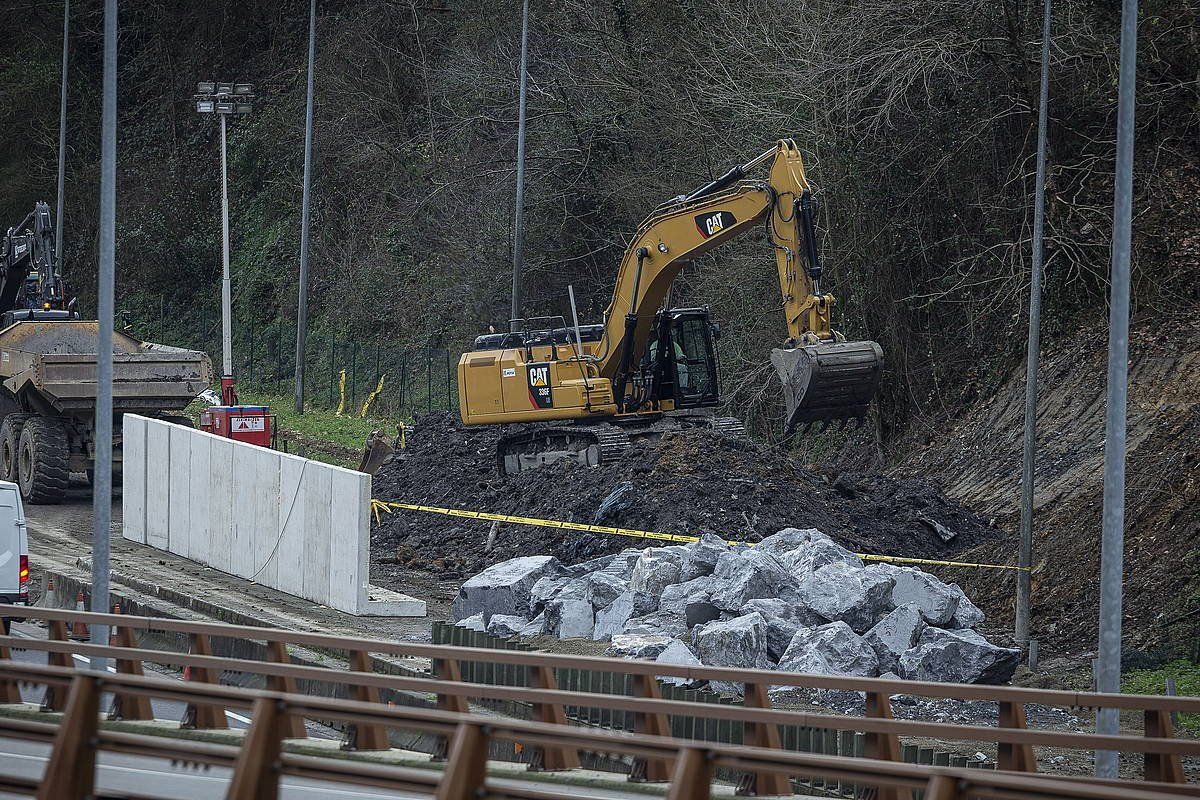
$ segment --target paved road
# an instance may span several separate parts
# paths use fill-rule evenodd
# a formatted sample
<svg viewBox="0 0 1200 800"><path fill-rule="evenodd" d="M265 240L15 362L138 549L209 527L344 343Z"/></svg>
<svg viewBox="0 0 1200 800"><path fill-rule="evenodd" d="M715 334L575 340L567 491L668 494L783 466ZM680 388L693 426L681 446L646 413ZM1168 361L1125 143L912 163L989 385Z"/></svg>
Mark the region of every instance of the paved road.
<svg viewBox="0 0 1200 800"><path fill-rule="evenodd" d="M224 797L230 775L228 769L174 766L163 760L109 753L101 753L97 769L97 788L115 792L137 792L145 796L161 797L165 800L219 800ZM289 777L282 780L280 797L289 800L423 800L429 796L366 788L359 788ZM34 743L0 738L0 770L6 775L40 779L44 771L49 747ZM0 792L0 800L17 797Z"/></svg>

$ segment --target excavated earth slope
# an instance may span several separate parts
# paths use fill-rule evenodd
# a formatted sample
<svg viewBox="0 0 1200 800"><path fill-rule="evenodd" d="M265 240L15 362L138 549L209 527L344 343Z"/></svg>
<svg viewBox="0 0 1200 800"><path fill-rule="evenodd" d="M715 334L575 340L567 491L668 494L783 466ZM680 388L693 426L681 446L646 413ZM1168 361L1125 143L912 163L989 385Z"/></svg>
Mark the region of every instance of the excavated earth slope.
<svg viewBox="0 0 1200 800"><path fill-rule="evenodd" d="M985 520L947 498L930 482L919 478L850 474L829 476L806 469L787 455L747 440L700 430L677 433L650 444L634 446L621 464L592 468L561 464L505 478L497 473L494 447L498 432L490 428L464 428L455 416L443 414L420 418L401 458L383 467L374 479L374 496L379 499L690 535L712 532L727 539L756 541L785 527L816 527L856 552L941 558L1002 535ZM431 569L447 575L470 576L490 564L519 555L554 554L570 564L630 546L663 544L658 541L586 534L512 524L499 524L491 551L484 551L491 523L400 510L384 517L373 538L373 581L387 585L389 572L405 567ZM624 484L607 514L597 515L602 503ZM950 542L943 541L937 526L954 533Z"/></svg>
<svg viewBox="0 0 1200 800"><path fill-rule="evenodd" d="M1141 648L1156 656L1186 655L1200 643L1200 335L1200 321L1159 318L1131 329L1126 480L1124 634L1128 652ZM1035 508L1035 573L1033 583L1033 633L1050 653L1094 649L1096 639L1103 476L1107 341L1104 327L1052 347L1043 356L1039 378L1038 437ZM961 419L951 432L908 460L895 474L935 479L952 498L997 519L1005 533L963 554L969 560L1012 562L1017 549L1024 404L1024 367L1020 368L992 400L979 404ZM965 570L945 577L958 580L975 600L990 613L1011 619L1014 583L1010 575Z"/></svg>

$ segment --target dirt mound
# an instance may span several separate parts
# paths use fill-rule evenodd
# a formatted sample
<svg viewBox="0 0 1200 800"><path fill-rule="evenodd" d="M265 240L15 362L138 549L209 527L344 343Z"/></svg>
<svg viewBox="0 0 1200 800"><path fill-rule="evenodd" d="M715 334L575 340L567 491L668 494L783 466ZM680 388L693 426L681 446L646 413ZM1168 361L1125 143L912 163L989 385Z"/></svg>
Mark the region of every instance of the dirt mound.
<svg viewBox="0 0 1200 800"><path fill-rule="evenodd" d="M658 441L635 445L620 464L594 468L563 464L504 478L497 472L494 446L499 432L491 428L464 428L456 416L443 414L421 417L402 457L381 469L373 482L377 499L693 535L710 532L728 539L756 541L785 527L816 527L856 552L922 557L944 557L1000 535L986 520L947 499L933 483L920 479L846 473L829 475L808 470L785 454L743 438L696 430L671 434ZM520 525L500 524L491 551L484 553L490 523L403 510L385 517L372 538L377 571L386 573L386 563L471 575L489 564L520 555L553 554L570 563L626 547L659 544L653 540L591 535Z"/></svg>
<svg viewBox="0 0 1200 800"><path fill-rule="evenodd" d="M1200 463L1196 447L1200 430L1200 324L1193 319L1163 318L1132 326L1127 427L1124 635L1128 643L1152 655L1194 655L1200 631ZM1053 344L1043 356L1039 378L1032 631L1047 653L1071 653L1096 647L1096 639L1103 475L1107 334L1101 327ZM992 399L977 405L946 435L909 459L899 470L940 480L948 495L995 517L1011 533L985 543L967 556L967 560L1011 559L1017 548L1025 371L1022 365ZM945 576L959 581L973 598L998 614L998 620L1011 619L1014 589L1011 575L977 572Z"/></svg>

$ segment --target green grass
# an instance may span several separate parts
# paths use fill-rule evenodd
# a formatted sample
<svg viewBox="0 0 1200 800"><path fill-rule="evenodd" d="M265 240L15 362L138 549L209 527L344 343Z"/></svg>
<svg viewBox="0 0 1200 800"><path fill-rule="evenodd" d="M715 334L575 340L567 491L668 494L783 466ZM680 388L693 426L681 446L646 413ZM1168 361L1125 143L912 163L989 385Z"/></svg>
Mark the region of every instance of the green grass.
<svg viewBox="0 0 1200 800"><path fill-rule="evenodd" d="M240 390L238 396L240 402L246 405L269 405L276 418L280 436L288 440L288 452L297 453L299 443L303 444L306 456L315 460L350 468L358 466L360 453L367 436L374 430L383 430L390 438L395 435L396 421L376 417L358 418L358 408L352 414L346 413L339 417L331 410L308 407L303 415L296 414L293 397L245 390ZM197 420L204 404L197 402L188 407L188 414Z"/></svg>
<svg viewBox="0 0 1200 800"><path fill-rule="evenodd" d="M1165 694L1166 679L1170 677L1174 679L1178 696L1200 696L1200 665L1183 659L1169 662L1157 668L1132 670L1125 673L1122 678L1122 692L1134 694ZM1179 720L1179 729L1191 735L1200 735L1200 714L1181 714Z"/></svg>

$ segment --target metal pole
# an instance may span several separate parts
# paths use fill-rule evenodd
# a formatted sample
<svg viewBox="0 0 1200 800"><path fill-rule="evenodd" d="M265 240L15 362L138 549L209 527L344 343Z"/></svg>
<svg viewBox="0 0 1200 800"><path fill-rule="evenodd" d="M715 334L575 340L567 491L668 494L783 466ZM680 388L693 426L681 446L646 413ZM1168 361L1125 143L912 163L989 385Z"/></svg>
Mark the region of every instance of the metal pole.
<svg viewBox="0 0 1200 800"><path fill-rule="evenodd" d="M93 541L91 611L109 613L109 579L112 485L113 404L112 398L114 299L116 151L117 0L105 0L103 61L99 251L97 366L97 398L94 424L95 432L95 451L93 493ZM91 625L90 640L95 644L108 645L108 625ZM107 658L92 657L91 668L103 673L107 668Z"/></svg>
<svg viewBox="0 0 1200 800"><path fill-rule="evenodd" d="M221 186L222 208L222 339L223 377L231 379L233 375L232 352L232 341L230 257L229 208L228 198L226 114L219 114L221 139Z"/></svg>
<svg viewBox="0 0 1200 800"><path fill-rule="evenodd" d="M302 217L298 295L295 383L294 392L295 410L298 415L304 412L304 391L305 353L307 333L307 307L309 252L309 226L313 129L315 52L317 0L311 0L310 7L305 142L302 199Z"/></svg>
<svg viewBox="0 0 1200 800"><path fill-rule="evenodd" d="M68 77L70 0L64 0L63 28L62 68L60 99L60 117L58 159L56 216L55 221L55 237L56 275L62 275L64 235L65 175Z"/></svg>
<svg viewBox="0 0 1200 800"><path fill-rule="evenodd" d="M1017 586L1015 624L1015 639L1022 644L1027 644L1030 637L1030 603L1032 558L1036 433L1037 381L1040 352L1040 326L1044 240L1044 224L1048 106L1048 91L1052 0L1044 0L1044 7L1038 128L1036 181L1035 185L1029 323L1027 355L1026 393L1019 565L1022 569L1017 574Z"/></svg>
<svg viewBox="0 0 1200 800"><path fill-rule="evenodd" d="M529 0L523 0L520 70L516 195L513 252L512 298L510 330L515 331L519 329L517 321L522 315L522 283L524 238L523 212L525 143L527 92L528 25Z"/></svg>
<svg viewBox="0 0 1200 800"><path fill-rule="evenodd" d="M1099 642L1095 679L1098 692L1119 693L1121 678L1121 645L1127 382L1128 378L1128 333L1130 301L1131 215L1132 199L1136 64L1137 0L1123 0L1113 228L1105 450L1105 469L1100 581ZM1117 778L1119 763L1118 753L1097 750L1095 772L1101 778ZM1119 709L1106 708L1097 713L1097 733L1113 735L1119 731Z"/></svg>

